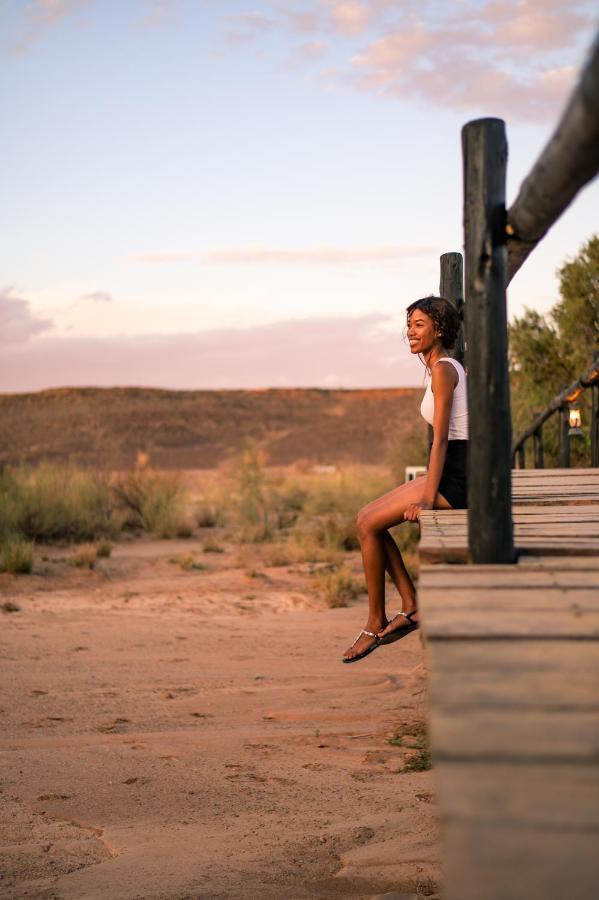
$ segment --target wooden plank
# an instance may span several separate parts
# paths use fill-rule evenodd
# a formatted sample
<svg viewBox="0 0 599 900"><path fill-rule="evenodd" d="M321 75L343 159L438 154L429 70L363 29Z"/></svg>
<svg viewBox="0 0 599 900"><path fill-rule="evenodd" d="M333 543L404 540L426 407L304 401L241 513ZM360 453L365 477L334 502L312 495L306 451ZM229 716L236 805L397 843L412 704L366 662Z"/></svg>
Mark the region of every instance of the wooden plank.
<svg viewBox="0 0 599 900"><path fill-rule="evenodd" d="M599 830L599 777L595 767L586 765L547 765L542 767L532 764L515 765L506 763L487 764L474 761L466 763L447 761L438 777L438 790L443 800L444 819L454 822L500 824L504 826L536 828L543 830Z"/></svg>
<svg viewBox="0 0 599 900"><path fill-rule="evenodd" d="M530 710L461 708L459 714L435 704L430 727L432 745L437 760L522 761L543 765L548 761L599 764L599 712L593 711Z"/></svg>
<svg viewBox="0 0 599 900"><path fill-rule="evenodd" d="M589 900L595 895L599 877L599 855L597 851L597 834L569 827L551 829L532 826L515 827L489 823L455 823L445 832L444 873L444 900Z"/></svg>
<svg viewBox="0 0 599 900"><path fill-rule="evenodd" d="M454 593L475 591L480 603L484 603L486 594L491 591L495 599L495 593L508 589L511 593L515 590L525 590L537 588L569 590L573 592L586 589L599 590L599 571L596 567L589 570L570 569L558 575L540 566L523 571L520 579L505 578L500 574L482 573L476 577L462 578L458 575L448 581L446 573L434 573L427 577L420 576L419 588L423 598L428 597L428 591L441 588L443 595L450 597ZM569 558L563 558L566 563ZM455 569L460 567L450 566Z"/></svg>
<svg viewBox="0 0 599 900"><path fill-rule="evenodd" d="M574 546L564 545L558 540L552 541L548 539L536 538L532 539L522 538L518 543L517 549L520 556L528 554L537 555L544 553L549 553L553 555L571 555L575 556L584 555L595 556L597 552L597 544L580 542ZM447 562L459 564L464 564L468 562L468 552L463 543L439 542L428 544L421 544L419 554L422 561L430 564L439 562Z"/></svg>
<svg viewBox="0 0 599 900"><path fill-rule="evenodd" d="M540 587L533 587L529 585L498 588L494 590L492 603L486 601L479 588L466 587L462 584L455 590L448 592L443 588L425 590L421 608L432 616L438 613L452 612L458 615L480 612L488 615L493 609L508 616L530 613L537 615L569 610L575 614L587 611L599 611L599 577L593 585L582 585L574 588L550 584Z"/></svg>
<svg viewBox="0 0 599 900"><path fill-rule="evenodd" d="M582 646L574 642L561 642L553 654L548 654L547 645L537 641L520 642L498 641L491 642L463 641L442 642L431 640L426 644L432 673L429 699L433 709L441 708L456 714L471 708L492 709L510 709L515 712L525 710L574 712L578 709L599 712L599 697L597 691L599 680L599 642L587 642Z"/></svg>
<svg viewBox="0 0 599 900"><path fill-rule="evenodd" d="M599 610L582 610L573 608L549 610L535 609L509 615L503 610L489 604L478 609L465 609L462 615L449 606L436 605L428 615L428 606L425 602L421 605L424 633L427 640L441 639L445 640L468 639L518 639L553 640L557 639L580 640L599 640Z"/></svg>
<svg viewBox="0 0 599 900"><path fill-rule="evenodd" d="M583 478L596 479L599 475L599 468L585 466L577 468L551 468L537 469L533 468L521 469L513 469L512 471L516 481L522 480L533 477L544 478L560 478L573 480Z"/></svg>

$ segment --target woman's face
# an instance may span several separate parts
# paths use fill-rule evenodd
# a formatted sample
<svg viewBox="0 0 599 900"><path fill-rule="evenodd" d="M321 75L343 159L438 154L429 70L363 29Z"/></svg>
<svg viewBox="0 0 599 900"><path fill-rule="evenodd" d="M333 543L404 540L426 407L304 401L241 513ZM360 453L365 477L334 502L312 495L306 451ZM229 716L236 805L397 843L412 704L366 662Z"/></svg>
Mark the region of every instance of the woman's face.
<svg viewBox="0 0 599 900"><path fill-rule="evenodd" d="M419 309L414 309L410 315L408 320L407 335L411 352L423 354L429 352L438 340L438 337L435 324L431 317Z"/></svg>

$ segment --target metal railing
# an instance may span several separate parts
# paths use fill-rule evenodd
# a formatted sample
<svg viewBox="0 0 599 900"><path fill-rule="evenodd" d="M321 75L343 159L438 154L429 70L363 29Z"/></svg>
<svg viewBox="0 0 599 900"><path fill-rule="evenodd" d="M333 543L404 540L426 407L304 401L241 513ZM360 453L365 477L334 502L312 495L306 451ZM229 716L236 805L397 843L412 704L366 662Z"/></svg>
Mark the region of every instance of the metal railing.
<svg viewBox="0 0 599 900"><path fill-rule="evenodd" d="M591 435L591 467L599 467L599 351L595 351L593 364L582 374L580 378L555 397L541 413L537 416L529 427L518 435L512 449L513 466L522 469L526 467L525 442L532 437L534 444L534 468L544 468L543 437L543 427L546 421L555 414L559 414L559 464L561 468L570 468L570 439L572 432L580 434L580 424L575 415L571 420L574 405L587 388L592 390Z"/></svg>

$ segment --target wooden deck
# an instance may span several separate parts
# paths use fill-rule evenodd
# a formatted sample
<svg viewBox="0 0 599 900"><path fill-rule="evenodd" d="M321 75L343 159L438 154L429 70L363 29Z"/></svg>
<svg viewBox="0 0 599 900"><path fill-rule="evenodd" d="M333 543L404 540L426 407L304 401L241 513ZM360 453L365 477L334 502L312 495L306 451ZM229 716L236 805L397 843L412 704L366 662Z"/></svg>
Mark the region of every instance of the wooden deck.
<svg viewBox="0 0 599 900"><path fill-rule="evenodd" d="M432 748L445 835L445 900L581 900L596 895L599 870L599 470L514 472L514 521L519 563L512 566L450 565L446 562L466 555L466 513L428 512L422 515L422 558L439 564L421 566L419 600L430 668L430 712Z"/></svg>

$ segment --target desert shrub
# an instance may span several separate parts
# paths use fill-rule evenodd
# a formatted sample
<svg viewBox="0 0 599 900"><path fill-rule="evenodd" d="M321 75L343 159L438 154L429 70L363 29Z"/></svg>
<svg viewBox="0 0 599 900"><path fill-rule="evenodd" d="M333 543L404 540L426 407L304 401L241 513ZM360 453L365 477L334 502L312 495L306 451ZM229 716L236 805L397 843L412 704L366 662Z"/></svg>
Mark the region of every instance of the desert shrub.
<svg viewBox="0 0 599 900"><path fill-rule="evenodd" d="M112 550L112 545L110 541L104 540L96 544L96 554L97 558L109 558L111 554Z"/></svg>
<svg viewBox="0 0 599 900"><path fill-rule="evenodd" d="M179 556L170 559L169 562L180 566L184 571L199 570L206 570L207 566L203 563L196 560L193 554L180 554Z"/></svg>
<svg viewBox="0 0 599 900"><path fill-rule="evenodd" d="M225 552L225 548L213 539L209 539L203 542L203 553L215 553L220 554Z"/></svg>
<svg viewBox="0 0 599 900"><path fill-rule="evenodd" d="M350 568L346 565L337 566L333 565L319 571L313 575L313 580L317 590L329 608L339 608L347 606L350 600L356 598L364 590L362 582L354 578Z"/></svg>
<svg viewBox="0 0 599 900"><path fill-rule="evenodd" d="M273 567L281 567L288 566L296 562L291 542L287 541L282 541L269 544L265 544L260 555L260 559L263 565Z"/></svg>
<svg viewBox="0 0 599 900"><path fill-rule="evenodd" d="M176 473L160 472L153 470L140 470L126 474L115 485L115 492L129 514L128 525L138 527L158 538L171 538L175 536L189 536L191 532L184 507L185 495L181 481Z"/></svg>
<svg viewBox="0 0 599 900"><path fill-rule="evenodd" d="M69 560L70 564L79 568L87 568L91 570L94 568L98 556L96 546L92 545L82 545L77 550L73 556Z"/></svg>
<svg viewBox="0 0 599 900"><path fill-rule="evenodd" d="M204 503L197 508L195 517L198 527L203 528L213 528L223 524L223 518L222 511L216 504L208 503Z"/></svg>
<svg viewBox="0 0 599 900"><path fill-rule="evenodd" d="M232 477L235 494L234 512L238 527L237 533L240 540L252 542L266 541L271 537L273 528L272 517L272 499L257 448L254 442L247 440L243 449L235 458L233 462Z"/></svg>
<svg viewBox="0 0 599 900"><path fill-rule="evenodd" d="M3 539L0 545L0 571L18 574L30 574L33 568L34 554L34 543L14 535Z"/></svg>
<svg viewBox="0 0 599 900"><path fill-rule="evenodd" d="M63 540L89 540L102 536L112 535L119 530L120 524L116 504L107 479L102 474L79 470L72 466L46 463L31 471L25 468L11 469L4 472L0 481L0 534L12 531L30 539L38 539L42 541Z"/></svg>

